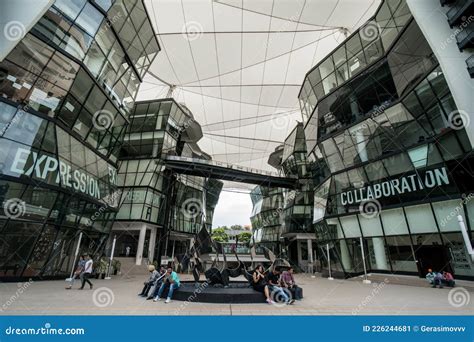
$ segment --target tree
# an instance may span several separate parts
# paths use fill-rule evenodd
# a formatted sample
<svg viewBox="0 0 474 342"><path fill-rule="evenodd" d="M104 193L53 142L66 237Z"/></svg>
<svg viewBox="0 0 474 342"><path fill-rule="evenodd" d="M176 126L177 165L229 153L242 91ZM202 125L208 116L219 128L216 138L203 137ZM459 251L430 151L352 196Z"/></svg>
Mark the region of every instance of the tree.
<svg viewBox="0 0 474 342"><path fill-rule="evenodd" d="M240 243L247 243L251 240L252 234L249 232L243 232L237 235L238 241Z"/></svg>
<svg viewBox="0 0 474 342"><path fill-rule="evenodd" d="M229 237L227 233L224 231L227 230L223 227L219 227L219 228L214 229L211 234L211 236L214 241L224 243L229 241Z"/></svg>
<svg viewBox="0 0 474 342"><path fill-rule="evenodd" d="M232 225L231 228L233 230L243 230L244 228L240 225Z"/></svg>

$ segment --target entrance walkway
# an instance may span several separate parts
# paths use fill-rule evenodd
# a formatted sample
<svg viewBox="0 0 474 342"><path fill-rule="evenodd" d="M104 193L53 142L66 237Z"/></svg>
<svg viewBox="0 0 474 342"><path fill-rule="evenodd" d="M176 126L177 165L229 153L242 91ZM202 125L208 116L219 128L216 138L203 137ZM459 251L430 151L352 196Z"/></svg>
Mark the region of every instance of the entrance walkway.
<svg viewBox="0 0 474 342"><path fill-rule="evenodd" d="M322 278L314 278L304 275L296 275L297 282L304 288L305 298L294 305L281 307L265 304L213 304L173 301L169 304L149 302L137 296L143 285L143 277L130 276L121 278L117 276L111 280L93 280L94 289L76 290L80 283L75 284L76 289L64 291L65 281L48 281L25 283L0 283L0 315L67 315L71 314L86 315L334 315L470 315L474 310L474 293L472 287L464 289L460 287L451 290L447 288L439 289L392 284L389 277L381 282L366 285L352 280L329 280ZM182 280L190 280L190 275L181 275Z"/></svg>

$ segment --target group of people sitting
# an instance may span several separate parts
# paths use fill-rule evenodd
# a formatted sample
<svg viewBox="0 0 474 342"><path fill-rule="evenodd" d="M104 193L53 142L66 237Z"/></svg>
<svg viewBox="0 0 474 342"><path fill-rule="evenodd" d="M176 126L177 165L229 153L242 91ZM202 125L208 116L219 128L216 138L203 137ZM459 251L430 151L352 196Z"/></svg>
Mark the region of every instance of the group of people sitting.
<svg viewBox="0 0 474 342"><path fill-rule="evenodd" d="M449 272L445 271L441 272L433 272L433 270L432 269L428 269L428 273L426 274L426 278L428 282L432 285L433 289L439 286L439 288L443 288L443 284L449 287L454 287L455 283L453 275Z"/></svg>
<svg viewBox="0 0 474 342"><path fill-rule="evenodd" d="M159 271L155 269L155 266L149 264L148 269L150 273L148 280L144 282L144 286L142 290L138 295L144 297L148 300L153 299L154 302L160 301L166 289L168 289L167 297L164 303L170 303L174 292L180 287L180 279L177 273L173 271L171 267L166 268L162 266Z"/></svg>
<svg viewBox="0 0 474 342"><path fill-rule="evenodd" d="M274 304L276 301L285 303L289 305L294 304L296 300L302 300L302 290L296 283L293 275L294 269L291 267L281 273L275 266L271 271L266 274L262 265L258 265L252 273L252 280L251 284L254 290L265 294L266 300L269 304Z"/></svg>
<svg viewBox="0 0 474 342"><path fill-rule="evenodd" d="M302 289L296 283L293 275L294 269L291 267L281 273L275 266L271 271L266 274L262 265L258 265L253 272L251 284L252 288L256 291L264 293L266 299L269 304L273 304L276 302L283 302L287 304L294 304L295 300L302 300ZM177 273L173 271L172 267L166 268L162 266L158 271L153 265L149 265L148 270L150 274L149 278L144 282L144 286L142 290L138 295L147 299L156 302L161 300L166 289L168 289L166 297L165 303L170 303L173 296L174 291L178 290L180 286L180 279Z"/></svg>

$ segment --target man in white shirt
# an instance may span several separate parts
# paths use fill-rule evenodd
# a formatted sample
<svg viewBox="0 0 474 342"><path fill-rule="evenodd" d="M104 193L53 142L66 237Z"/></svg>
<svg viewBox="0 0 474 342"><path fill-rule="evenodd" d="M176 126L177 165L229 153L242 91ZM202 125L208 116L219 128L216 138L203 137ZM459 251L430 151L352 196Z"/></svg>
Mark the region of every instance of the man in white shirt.
<svg viewBox="0 0 474 342"><path fill-rule="evenodd" d="M90 285L90 289L94 288L93 287L93 285L89 279L90 275L91 276L93 268L93 261L89 255L86 255L86 262L84 266L84 270L82 276L82 284L79 290L81 290L83 289L86 282Z"/></svg>

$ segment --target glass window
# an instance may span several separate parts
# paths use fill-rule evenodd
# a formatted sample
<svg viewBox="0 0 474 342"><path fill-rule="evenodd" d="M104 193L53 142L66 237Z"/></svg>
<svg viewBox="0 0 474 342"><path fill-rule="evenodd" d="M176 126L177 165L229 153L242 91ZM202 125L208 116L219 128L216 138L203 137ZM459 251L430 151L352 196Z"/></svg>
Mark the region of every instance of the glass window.
<svg viewBox="0 0 474 342"><path fill-rule="evenodd" d="M68 95L64 101L62 106L61 109L58 114L58 118L69 127L74 123L77 116L81 108L81 107L80 103L75 100L71 95Z"/></svg>
<svg viewBox="0 0 474 342"><path fill-rule="evenodd" d="M415 20L410 25L395 45L388 55L388 60L398 93L400 96L404 93L406 88L412 85L417 81L428 71L433 67L436 62L432 56L432 51L417 24Z"/></svg>
<svg viewBox="0 0 474 342"><path fill-rule="evenodd" d="M383 224L384 232L386 236L391 235L397 235L408 234L408 229L404 215L403 210L399 208L396 209L384 210L381 211L381 217Z"/></svg>
<svg viewBox="0 0 474 342"><path fill-rule="evenodd" d="M76 23L84 29L88 33L92 36L94 36L98 29L101 23L104 18L102 14L90 4L87 3L80 14L76 21Z"/></svg>
<svg viewBox="0 0 474 342"><path fill-rule="evenodd" d="M102 109L106 101L106 98L102 91L98 86L94 86L88 97L86 102L85 103L85 108L90 112L95 114L97 112ZM109 113L103 113L106 115L108 116ZM113 116L109 119L113 120Z"/></svg>
<svg viewBox="0 0 474 342"><path fill-rule="evenodd" d="M382 236L383 234L382 228L380 220L378 216L368 218L363 215L358 215L360 224L361 225L362 233L364 237L378 236Z"/></svg>
<svg viewBox="0 0 474 342"><path fill-rule="evenodd" d="M466 223L466 219L461 199L453 200L433 203L433 209L441 232L458 231L460 230L459 224L457 218L458 215L461 215Z"/></svg>
<svg viewBox="0 0 474 342"><path fill-rule="evenodd" d="M39 75L44 67L47 63L52 55L54 50L38 39L30 34L27 34L18 44L13 50L7 57L7 59L14 63L18 63L19 64L28 71L34 73L35 75Z"/></svg>
<svg viewBox="0 0 474 342"><path fill-rule="evenodd" d="M70 92L80 103L84 103L89 91L90 91L94 83L93 81L83 69L81 68L78 73Z"/></svg>
<svg viewBox="0 0 474 342"><path fill-rule="evenodd" d="M92 37L78 27L72 26L70 30L67 34L61 46L64 50L80 60L83 60L85 55L91 44L93 40Z"/></svg>
<svg viewBox="0 0 474 342"><path fill-rule="evenodd" d="M36 147L40 149L41 141L43 137L47 122L39 117L27 113L19 109L14 118L8 128L4 134L4 137L27 145Z"/></svg>
<svg viewBox="0 0 474 342"><path fill-rule="evenodd" d="M414 167L417 168L423 168L427 166L428 154L428 145L422 145L417 147L416 147L407 151L411 161L412 161Z"/></svg>
<svg viewBox="0 0 474 342"><path fill-rule="evenodd" d="M406 272L418 272L417 265L414 258L412 244L409 235L403 235L401 236L392 236L386 238L386 243L393 271Z"/></svg>
<svg viewBox="0 0 474 342"><path fill-rule="evenodd" d="M433 215L431 208L429 204L423 204L414 206L406 207L405 210L410 230L412 234L423 233L437 233L438 231Z"/></svg>
<svg viewBox="0 0 474 342"><path fill-rule="evenodd" d="M78 15L86 2L86 0L55 0L54 5L57 8L72 20L75 20Z"/></svg>
<svg viewBox="0 0 474 342"><path fill-rule="evenodd" d="M89 130L92 126L92 116L87 110L83 108L78 117L75 123L73 128L82 138L86 137L89 131Z"/></svg>
<svg viewBox="0 0 474 342"><path fill-rule="evenodd" d="M359 226L359 225L356 214L352 216L348 216L340 217L341 224L344 230L344 231L346 238L350 238L359 237L361 236L361 232Z"/></svg>
<svg viewBox="0 0 474 342"><path fill-rule="evenodd" d="M101 69L105 60L105 57L96 42L94 42L88 52L84 61L85 64L93 75L94 77L98 77Z"/></svg>
<svg viewBox="0 0 474 342"><path fill-rule="evenodd" d="M334 72L334 67L332 55L330 55L327 59L320 64L319 69L321 76L322 79L326 78L329 75Z"/></svg>
<svg viewBox="0 0 474 342"><path fill-rule="evenodd" d="M390 265L388 261L389 259L388 253L388 249L385 245L385 241L383 237L375 237L373 238L366 239L367 248L368 250L367 257L370 261L371 269L378 270L390 270Z"/></svg>
<svg viewBox="0 0 474 342"><path fill-rule="evenodd" d="M44 79L60 87L65 90L69 89L79 69L79 65L63 55L62 53L56 52L51 59L48 64L45 68L40 76Z"/></svg>

